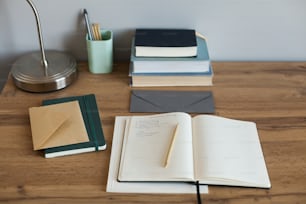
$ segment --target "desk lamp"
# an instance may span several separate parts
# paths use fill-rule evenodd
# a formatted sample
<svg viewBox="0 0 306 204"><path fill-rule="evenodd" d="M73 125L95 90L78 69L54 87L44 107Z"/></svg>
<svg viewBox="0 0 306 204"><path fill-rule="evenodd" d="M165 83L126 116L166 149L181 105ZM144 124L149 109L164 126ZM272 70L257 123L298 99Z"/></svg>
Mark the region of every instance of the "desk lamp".
<svg viewBox="0 0 306 204"><path fill-rule="evenodd" d="M38 33L40 47L40 51L33 52L25 55L20 58L13 64L11 72L12 77L14 82L17 87L26 91L33 92L48 92L58 90L64 88L72 83L77 77L77 64L75 59L71 56L63 52L51 50L47 51L44 50L43 40L40 21L38 12L35 6L31 0L26 0L31 7L35 15Z"/></svg>

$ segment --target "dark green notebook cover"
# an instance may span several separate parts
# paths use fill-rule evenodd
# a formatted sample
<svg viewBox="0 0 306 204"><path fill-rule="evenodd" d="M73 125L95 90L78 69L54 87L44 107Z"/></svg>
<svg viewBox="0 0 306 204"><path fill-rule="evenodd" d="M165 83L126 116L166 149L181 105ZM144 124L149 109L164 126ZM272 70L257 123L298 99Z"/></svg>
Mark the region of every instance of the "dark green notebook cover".
<svg viewBox="0 0 306 204"><path fill-rule="evenodd" d="M84 121L85 125L88 135L90 141L88 142L82 143L63 146L58 147L48 148L44 150L45 156L47 158L75 154L94 151L103 150L106 148L106 144L104 136L100 118L95 96L94 94L88 94L90 95L76 96L45 100L42 103L42 105L48 105L61 103L74 101L78 101L80 106L81 111Z"/></svg>

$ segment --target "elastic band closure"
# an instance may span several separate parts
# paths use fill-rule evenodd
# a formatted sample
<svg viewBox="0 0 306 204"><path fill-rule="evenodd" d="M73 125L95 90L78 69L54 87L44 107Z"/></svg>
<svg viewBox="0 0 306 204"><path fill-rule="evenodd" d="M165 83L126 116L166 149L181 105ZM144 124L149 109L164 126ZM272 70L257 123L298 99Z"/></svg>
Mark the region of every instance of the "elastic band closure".
<svg viewBox="0 0 306 204"><path fill-rule="evenodd" d="M95 151L98 151L99 149L99 145L97 139L96 130L93 119L91 116L91 114L86 114L87 118L88 118L88 122L90 130L90 133L88 133L92 136L93 142L95 146ZM90 105L91 100L85 100L87 99L91 99L90 95L88 95L83 97L84 104L88 113L89 113L92 111L91 107L92 109L91 103Z"/></svg>

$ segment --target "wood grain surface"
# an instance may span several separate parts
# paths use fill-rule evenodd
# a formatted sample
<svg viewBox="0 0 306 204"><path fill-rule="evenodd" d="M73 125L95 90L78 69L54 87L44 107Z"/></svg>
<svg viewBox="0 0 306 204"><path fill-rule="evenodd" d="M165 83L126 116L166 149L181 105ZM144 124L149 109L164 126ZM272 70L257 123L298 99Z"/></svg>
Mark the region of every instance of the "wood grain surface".
<svg viewBox="0 0 306 204"><path fill-rule="evenodd" d="M128 69L128 62L114 64L114 71L110 74L89 74L86 63L79 63L79 73L78 80L68 87L62 90L48 93L30 93L22 91L15 87L10 76L0 96L0 203L8 203L108 203L196 203L196 195L166 194L168 195L107 193L106 188L115 116L120 115L130 115L129 108L130 92L133 88L129 86ZM217 186L209 186L209 194L202 194L202 203L207 204L248 204L252 203L261 204L306 203L306 62L213 62L214 78L212 87L182 87L136 88L140 89L179 90L211 90L214 96L216 109L216 115L237 119L247 120L256 122L272 186L269 190L263 189ZM91 93L95 94L108 147L103 151L49 159L45 159L41 151L33 151L29 119L28 108L40 105L42 100Z"/></svg>

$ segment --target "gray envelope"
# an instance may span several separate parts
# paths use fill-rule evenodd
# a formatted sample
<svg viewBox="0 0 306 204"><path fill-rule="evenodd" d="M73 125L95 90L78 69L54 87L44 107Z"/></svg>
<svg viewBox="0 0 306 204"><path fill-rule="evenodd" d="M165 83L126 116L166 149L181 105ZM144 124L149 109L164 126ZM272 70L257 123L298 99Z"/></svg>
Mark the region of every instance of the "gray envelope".
<svg viewBox="0 0 306 204"><path fill-rule="evenodd" d="M199 113L214 113L215 110L214 105L213 95L211 91L167 91L145 90L132 90L131 95L130 108L130 112L176 112Z"/></svg>

